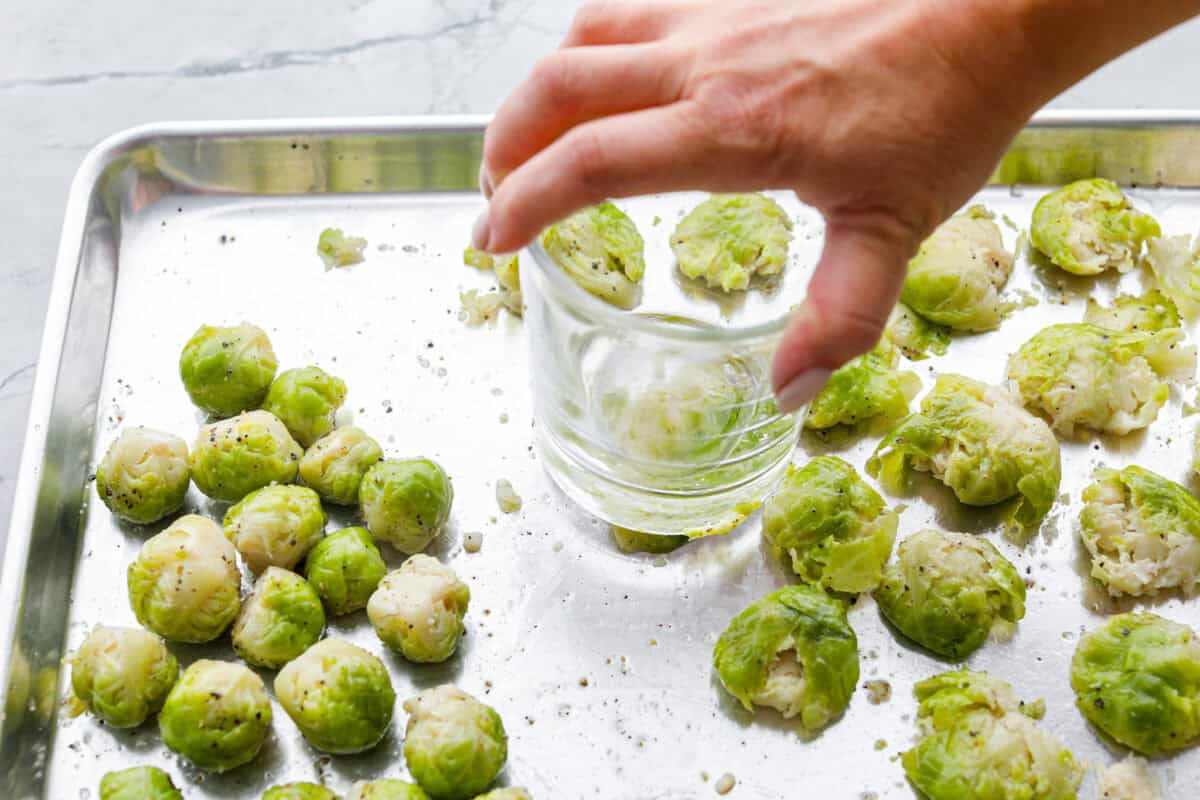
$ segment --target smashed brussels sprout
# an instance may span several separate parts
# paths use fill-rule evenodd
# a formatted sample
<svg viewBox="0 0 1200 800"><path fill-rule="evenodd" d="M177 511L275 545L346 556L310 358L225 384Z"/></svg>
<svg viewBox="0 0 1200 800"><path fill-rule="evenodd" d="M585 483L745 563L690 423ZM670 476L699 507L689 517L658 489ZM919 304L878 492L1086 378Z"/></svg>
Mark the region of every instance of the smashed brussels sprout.
<svg viewBox="0 0 1200 800"><path fill-rule="evenodd" d="M1160 331L1119 332L1086 323L1066 323L1043 328L1009 357L1007 372L1010 381L1020 393L1026 405L1046 413L1054 429L1068 437L1074 436L1076 426L1121 435L1149 426L1169 396L1169 380L1192 383L1196 367L1196 349L1184 343L1184 332L1176 327Z"/></svg>
<svg viewBox="0 0 1200 800"><path fill-rule="evenodd" d="M470 600L470 591L466 584L459 580L453 571L430 556L416 554L407 559L399 569L387 575L369 599L367 614L379 638L391 649L399 652L410 661L421 663L443 662L454 654L464 630L463 621Z"/></svg>
<svg viewBox="0 0 1200 800"><path fill-rule="evenodd" d="M1032 245L1063 270L1079 275L1098 275L1111 267L1125 273L1135 265L1144 241L1162 234L1158 224L1152 217L1133 208L1118 186L1109 180L1099 178L1078 181L1044 196L1035 207L1030 233Z"/></svg>
<svg viewBox="0 0 1200 800"><path fill-rule="evenodd" d="M827 726L847 708L859 675L857 639L847 620L844 605L812 585L792 585L766 595L735 616L720 637L714 649L714 664L723 686L749 711L756 705L775 708L787 719L799 715L801 724L811 732Z"/></svg>
<svg viewBox="0 0 1200 800"><path fill-rule="evenodd" d="M964 659L985 643L994 626L1001 622L1014 623L1025 616L1026 586L1016 568L985 539L974 535L926 530L908 536L899 546L897 560L889 566L875 598L883 615L907 637L937 654L958 660Z"/></svg>
<svg viewBox="0 0 1200 800"><path fill-rule="evenodd" d="M834 372L822 390L810 403L804 427L817 430L824 430L838 426L853 426L868 420L894 421L908 414L910 400L920 391L921 381L915 373L897 370L897 351L882 341L875 349L855 358Z"/></svg>
<svg viewBox="0 0 1200 800"><path fill-rule="evenodd" d="M96 491L103 503L118 517L139 524L153 523L177 511L183 504L190 482L187 444L180 437L143 427L126 428L109 447L95 473Z"/></svg>
<svg viewBox="0 0 1200 800"><path fill-rule="evenodd" d="M240 574L236 561L236 551L215 522L196 515L186 515L144 543L138 556L127 569L127 585L132 608L140 624L169 640L193 643L209 642L221 635L237 615L240 608Z"/></svg>
<svg viewBox="0 0 1200 800"><path fill-rule="evenodd" d="M1178 328L1181 324L1179 313L1175 304L1158 290L1151 290L1143 296L1123 295L1116 296L1111 307L1102 306L1090 297L1083 321L1109 330L1126 331L1156 332L1171 328Z"/></svg>
<svg viewBox="0 0 1200 800"><path fill-rule="evenodd" d="M243 323L235 327L201 326L185 345L180 356L179 369L186 391L195 405L213 417L230 417L260 406L275 375L278 364L270 342L265 332L254 325Z"/></svg>
<svg viewBox="0 0 1200 800"><path fill-rule="evenodd" d="M1161 291L1175 302L1183 316L1189 320L1193 320L1200 316L1200 234L1193 240L1184 235L1151 239L1147 241L1147 253L1145 261L1149 266Z"/></svg>
<svg viewBox="0 0 1200 800"><path fill-rule="evenodd" d="M429 796L419 787L411 783L395 779L378 779L368 782L358 782L352 788L346 800L429 800Z"/></svg>
<svg viewBox="0 0 1200 800"><path fill-rule="evenodd" d="M850 464L834 456L820 456L800 469L790 466L778 489L766 501L763 508L763 536L778 554L789 558L793 572L806 581L834 591L852 593L870 591L877 586L891 552L898 521L896 513L888 510L879 494L865 483Z"/></svg>
<svg viewBox="0 0 1200 800"><path fill-rule="evenodd" d="M305 574L330 614L337 617L366 607L368 600L386 574L387 568L381 554L369 532L360 526L340 530L322 539L308 554L305 564Z"/></svg>
<svg viewBox="0 0 1200 800"><path fill-rule="evenodd" d="M618 307L626 309L634 307L640 300L640 282L645 270L643 239L627 215L611 203L605 202L576 213L545 230L541 237L541 243L546 252L577 284L590 293Z"/></svg>
<svg viewBox="0 0 1200 800"><path fill-rule="evenodd" d="M481 270L494 272L500 288L497 298L502 305L518 317L523 315L523 303L520 280L518 254L495 256L469 247L464 250L463 257L464 264ZM464 308L468 304L464 298ZM480 297L476 291L475 297Z"/></svg>
<svg viewBox="0 0 1200 800"><path fill-rule="evenodd" d="M316 784L305 782L296 782L269 788L263 795L261 800L340 800L339 796L327 788Z"/></svg>
<svg viewBox="0 0 1200 800"><path fill-rule="evenodd" d="M532 800L532 796L526 789L518 787L506 787L504 788L496 789L478 796L473 800Z"/></svg>
<svg viewBox="0 0 1200 800"><path fill-rule="evenodd" d="M271 566L257 580L232 628L232 642L235 652L249 664L276 670L301 654L320 638L325 626L325 614L320 600L312 586L300 576L287 570Z"/></svg>
<svg viewBox="0 0 1200 800"><path fill-rule="evenodd" d="M507 737L500 717L494 709L452 685L443 685L423 692L404 702L404 710L409 713L403 748L409 770L423 789L436 800L466 800L486 790L502 769L507 758Z"/></svg>
<svg viewBox="0 0 1200 800"><path fill-rule="evenodd" d="M277 675L274 684L276 698L309 743L321 751L337 754L357 753L371 748L383 738L392 718L395 695L387 669L381 660L369 652L343 640L327 638L312 646L299 657L288 663Z"/></svg>
<svg viewBox="0 0 1200 800"><path fill-rule="evenodd" d="M318 237L317 251L325 265L327 271L332 268L352 265L364 261L363 253L368 243L365 238L346 235L341 228L325 228Z"/></svg>
<svg viewBox="0 0 1200 800"><path fill-rule="evenodd" d="M115 728L128 728L140 725L152 714L159 710L179 674L178 663L160 638L146 631L132 628L96 626L68 661L71 667L71 685L74 698L106 724Z"/></svg>
<svg viewBox="0 0 1200 800"><path fill-rule="evenodd" d="M453 498L453 487L448 477L439 465L427 458L387 460L376 463L365 475L360 486L359 499L368 530L377 538L387 542L403 553L416 553L422 550L440 533L448 519Z"/></svg>
<svg viewBox="0 0 1200 800"><path fill-rule="evenodd" d="M194 443L189 459L193 481L204 494L216 500L234 503L251 492L274 483L287 484L295 479L302 450L278 418L266 411L259 410L249 412L202 427Z"/></svg>
<svg viewBox="0 0 1200 800"><path fill-rule="evenodd" d="M950 346L950 332L948 328L926 320L903 303L898 303L892 311L883 335L908 358L913 361L923 360L933 355L944 355Z"/></svg>
<svg viewBox="0 0 1200 800"><path fill-rule="evenodd" d="M769 276L781 273L786 266L789 244L792 238L792 221L776 201L763 194L716 194L697 206L680 221L670 239L670 244L682 273L688 277L703 279L710 288L719 288L726 292L747 289L753 276Z"/></svg>
<svg viewBox="0 0 1200 800"><path fill-rule="evenodd" d="M154 766L140 766L107 773L102 777L99 789L100 800L183 800L183 796L166 772Z"/></svg>
<svg viewBox="0 0 1200 800"><path fill-rule="evenodd" d="M304 487L287 485L271 485L248 494L228 510L223 521L225 534L234 545L253 573L257 575L270 566L292 569L321 538L326 520L319 496L312 490Z"/></svg>
<svg viewBox="0 0 1200 800"><path fill-rule="evenodd" d="M1057 738L1041 730L1034 720L1036 706L1018 702L1009 683L979 672L961 671L944 673L917 683L914 690L919 703L918 717L923 736L918 745L902 754L902 763L908 780L927 800L1075 800L1084 770Z"/></svg>
<svg viewBox="0 0 1200 800"><path fill-rule="evenodd" d="M1009 392L959 375L940 374L933 389L923 399L920 411L909 416L887 435L867 462L867 471L889 491L902 494L906 489L909 470L926 471L953 490L959 501L972 506L994 505L1019 496L1010 514L1011 524L1026 530L1036 527L1055 502L1061 478L1060 446L1046 423L1025 410Z"/></svg>
<svg viewBox="0 0 1200 800"><path fill-rule="evenodd" d="M201 659L189 666L169 695L159 717L160 730L164 744L203 770L223 772L250 762L257 756L269 733L272 721L272 707L265 687L260 677L243 665L227 662Z"/></svg>
<svg viewBox="0 0 1200 800"><path fill-rule="evenodd" d="M345 426L334 430L313 443L304 454L299 463L299 474L303 481L325 501L339 505L348 506L357 504L360 484L368 469L383 458L383 451L379 444L359 427Z"/></svg>
<svg viewBox="0 0 1200 800"><path fill-rule="evenodd" d="M272 383L262 406L263 410L275 415L286 427L294 439L303 447L309 447L320 438L334 429L336 414L346 396L346 385L341 379L330 375L316 365L286 370L278 375Z"/></svg>
<svg viewBox="0 0 1200 800"><path fill-rule="evenodd" d="M1099 800L1163 800L1160 782L1145 759L1135 756L1130 756L1104 769L1100 775Z"/></svg>

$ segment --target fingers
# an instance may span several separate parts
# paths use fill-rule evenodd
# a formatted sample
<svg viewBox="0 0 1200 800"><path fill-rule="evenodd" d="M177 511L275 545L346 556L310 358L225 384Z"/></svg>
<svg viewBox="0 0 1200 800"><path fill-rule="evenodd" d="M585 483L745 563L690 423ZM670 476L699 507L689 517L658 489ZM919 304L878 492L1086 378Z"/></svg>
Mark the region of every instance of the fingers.
<svg viewBox="0 0 1200 800"><path fill-rule="evenodd" d="M671 23L688 3L683 0L610 0L606 2L589 2L579 9L561 47L576 47L584 45L599 45L626 44L652 41L663 36Z"/></svg>

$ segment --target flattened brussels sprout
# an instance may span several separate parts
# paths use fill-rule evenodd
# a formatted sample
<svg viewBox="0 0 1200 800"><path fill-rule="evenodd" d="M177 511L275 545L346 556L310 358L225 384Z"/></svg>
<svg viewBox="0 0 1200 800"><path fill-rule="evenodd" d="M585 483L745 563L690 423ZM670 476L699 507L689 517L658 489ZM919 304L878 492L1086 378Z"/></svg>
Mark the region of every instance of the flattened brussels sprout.
<svg viewBox="0 0 1200 800"><path fill-rule="evenodd" d="M274 682L276 698L309 743L317 749L334 754L358 753L375 746L386 733L392 717L395 695L386 667L381 660L366 650L339 639L327 638L314 645L279 671Z"/></svg>
<svg viewBox="0 0 1200 800"><path fill-rule="evenodd" d="M404 702L404 708L409 714L403 749L409 770L423 789L436 800L466 800L486 790L504 766L507 756L507 737L500 717L495 710L454 686L444 685L423 692Z"/></svg>
<svg viewBox="0 0 1200 800"><path fill-rule="evenodd" d="M107 773L102 777L99 789L100 800L183 800L183 796L175 786L168 774L159 768L151 766L140 766Z"/></svg>
<svg viewBox="0 0 1200 800"><path fill-rule="evenodd" d="M260 800L341 800L334 792L322 786L306 782L298 782L269 788Z"/></svg>
<svg viewBox="0 0 1200 800"><path fill-rule="evenodd" d="M721 289L726 292L747 289L754 275L767 276L779 274L785 268L793 223L775 200L760 194L717 194L702 202L680 221L670 239L670 244L682 273L688 277L703 279L709 287Z"/></svg>
<svg viewBox="0 0 1200 800"><path fill-rule="evenodd" d="M237 615L240 608L240 575L236 562L236 552L215 522L196 515L186 515L144 543L136 560L127 569L127 583L131 606L139 623L168 640L192 643L208 642L221 635Z"/></svg>
<svg viewBox="0 0 1200 800"><path fill-rule="evenodd" d="M496 789L476 797L475 800L532 800L532 796L526 789L518 787L507 787Z"/></svg>
<svg viewBox="0 0 1200 800"><path fill-rule="evenodd" d="M1043 328L1009 357L1007 373L1028 406L1045 412L1055 430L1070 438L1076 426L1121 435L1149 426L1169 396L1168 379L1191 384L1196 368L1196 347L1184 344L1184 332L1177 327L1156 332L1118 332L1086 323L1067 323Z"/></svg>
<svg viewBox="0 0 1200 800"><path fill-rule="evenodd" d="M347 236L341 228L326 228L321 233L318 240L317 251L325 265L327 271L332 268L352 265L364 261L363 253L368 243L366 238Z"/></svg>
<svg viewBox="0 0 1200 800"><path fill-rule="evenodd" d="M902 302L928 321L963 331L986 331L998 327L1010 308L999 295L1013 268L1014 256L1005 249L999 228L988 211L980 206L974 206L944 223L925 241L910 262L901 293Z"/></svg>
<svg viewBox="0 0 1200 800"><path fill-rule="evenodd" d="M795 584L765 595L733 618L714 648L714 664L723 686L749 711L756 705L775 708L787 719L799 715L802 726L812 732L828 725L847 708L859 675L857 638L847 621L844 605L815 587Z"/></svg>
<svg viewBox="0 0 1200 800"><path fill-rule="evenodd" d="M140 725L152 714L159 710L179 674L178 663L159 637L140 629L96 626L69 660L71 668L71 682L74 698L106 724L115 728L128 728Z"/></svg>
<svg viewBox="0 0 1200 800"><path fill-rule="evenodd" d="M825 430L839 425L852 426L868 420L898 420L909 412L909 402L921 389L921 381L915 373L896 370L897 353L889 344L881 342L875 349L855 358L834 372L820 393L811 401L805 421L805 427L817 430Z"/></svg>
<svg viewBox="0 0 1200 800"><path fill-rule="evenodd" d="M911 535L901 542L897 560L889 566L875 597L883 615L907 637L937 654L959 660L965 658L985 643L994 626L1001 621L1014 623L1024 617L1026 587L1015 567L986 540L973 535L926 530Z"/></svg>
<svg viewBox="0 0 1200 800"><path fill-rule="evenodd" d="M340 530L320 540L307 555L304 573L330 614L338 616L366 607L368 601L387 571L386 565L369 532L360 526Z"/></svg>
<svg viewBox="0 0 1200 800"><path fill-rule="evenodd" d="M640 282L645 270L643 239L627 215L611 203L605 202L576 213L545 230L540 241L547 253L577 284L590 293L620 308L627 309L634 307L640 300Z"/></svg>
<svg viewBox="0 0 1200 800"><path fill-rule="evenodd" d="M202 427L194 443L189 459L193 481L202 492L211 498L233 503L257 489L276 483L287 484L295 479L302 450L279 419L268 412L259 410L244 413L230 419L222 420Z"/></svg>
<svg viewBox="0 0 1200 800"><path fill-rule="evenodd" d="M234 327L201 326L185 345L180 356L179 369L186 390L193 403L202 410L215 417L230 417L260 406L275 375L278 364L270 342L265 332L254 325L243 323Z"/></svg>
<svg viewBox="0 0 1200 800"><path fill-rule="evenodd" d="M870 591L878 585L891 552L898 520L896 513L888 510L879 494L863 481L851 465L834 456L820 456L799 470L792 465L776 492L768 498L763 507L763 536L779 555L789 557L792 570L805 581L834 591L852 593Z"/></svg>
<svg viewBox="0 0 1200 800"><path fill-rule="evenodd" d="M965 377L946 374L939 376L933 389L922 399L921 410L905 419L883 440L867 463L867 471L891 492L904 492L909 470L927 471L954 491L959 501L972 506L990 506L1020 496L1010 515L1011 524L1026 530L1036 527L1055 502L1061 477L1059 444L1045 422L1024 410L1009 392Z"/></svg>
<svg viewBox="0 0 1200 800"><path fill-rule="evenodd" d="M898 303L891 313L883 335L903 353L905 357L913 361L924 360L932 355L944 355L950 346L950 334L949 329L926 320L903 303Z"/></svg>
<svg viewBox="0 0 1200 800"><path fill-rule="evenodd" d="M363 477L372 465L383 459L383 451L379 444L361 429L353 426L345 426L334 430L313 443L304 454L299 463L299 473L302 480L324 500L334 504L348 506L357 504L359 488Z"/></svg>
<svg viewBox="0 0 1200 800"><path fill-rule="evenodd" d="M386 460L376 463L365 475L360 486L359 500L369 531L377 538L387 542L403 553L416 553L424 549L442 530L448 519L453 498L453 486L441 467L429 459L414 459Z"/></svg>
<svg viewBox="0 0 1200 800"><path fill-rule="evenodd" d="M1133 208L1118 186L1109 180L1097 178L1075 182L1044 196L1035 207L1030 233L1032 245L1061 269L1079 275L1097 275L1110 268L1125 272L1132 269L1141 250L1143 241L1162 234L1158 224L1152 217Z"/></svg>
<svg viewBox="0 0 1200 800"><path fill-rule="evenodd" d="M510 312L518 316L523 316L523 309L518 254L494 256L469 247L464 250L463 259L465 265L486 271L493 271L500 287L499 300Z"/></svg>
<svg viewBox="0 0 1200 800"><path fill-rule="evenodd" d="M143 427L126 428L110 445L96 471L96 491L102 501L116 516L138 524L148 524L162 519L178 510L183 504L190 482L187 445L182 439L174 435Z"/></svg>
<svg viewBox="0 0 1200 800"><path fill-rule="evenodd" d="M325 626L325 615L321 602L314 589L298 574L276 567L268 567L258 579L244 604L232 630L232 642L235 652L249 664L276 670L301 654L320 638Z"/></svg>
<svg viewBox="0 0 1200 800"><path fill-rule="evenodd" d="M459 580L453 571L430 556L416 554L407 559L399 569L387 575L370 598L367 608L368 617L381 640L391 649L399 652L410 661L421 663L443 662L454 654L464 630L463 621L470 600L470 591L466 584Z"/></svg>
<svg viewBox="0 0 1200 800"><path fill-rule="evenodd" d="M312 490L304 487L287 485L271 485L248 494L228 510L223 521L225 535L234 545L253 573L257 575L271 565L291 570L321 538L326 520L319 496Z"/></svg>
<svg viewBox="0 0 1200 800"><path fill-rule="evenodd" d="M225 772L252 761L258 754L270 731L272 720L271 703L262 680L253 672L241 664L201 659L189 666L170 693L159 716L159 725L164 744L203 770Z"/></svg>
<svg viewBox="0 0 1200 800"><path fill-rule="evenodd" d="M429 800L429 796L419 787L413 784L395 779L378 779L370 782L359 782L354 785L346 800Z"/></svg>
<svg viewBox="0 0 1200 800"><path fill-rule="evenodd" d="M1200 235L1193 241L1187 235L1151 239L1147 241L1147 255L1145 260L1155 277L1158 287L1177 304L1179 310L1186 319L1193 320L1200 316Z"/></svg>
<svg viewBox="0 0 1200 800"><path fill-rule="evenodd" d="M341 379L330 375L316 365L286 370L278 375L271 384L262 406L263 410L275 415L285 425L292 437L304 447L309 447L318 439L334 429L336 414L346 396L346 385Z"/></svg>
<svg viewBox="0 0 1200 800"><path fill-rule="evenodd" d="M1083 321L1109 330L1126 331L1155 332L1180 327L1180 317L1175 303L1158 290L1151 290L1143 296L1123 295L1116 296L1111 307L1102 306L1093 299L1089 298Z"/></svg>

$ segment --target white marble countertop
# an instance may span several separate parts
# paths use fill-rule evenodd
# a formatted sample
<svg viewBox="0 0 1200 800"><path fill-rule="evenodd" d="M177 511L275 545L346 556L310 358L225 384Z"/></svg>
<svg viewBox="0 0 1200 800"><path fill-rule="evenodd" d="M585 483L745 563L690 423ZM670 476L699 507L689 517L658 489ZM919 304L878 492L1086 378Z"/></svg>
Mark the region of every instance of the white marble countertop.
<svg viewBox="0 0 1200 800"><path fill-rule="evenodd" d="M14 0L5 10L0 35L0 236L6 255L0 262L0 543L5 539L63 208L71 177L88 149L109 134L145 121L471 112L489 112L538 57L558 42L580 0L327 0L319 13L301 10L289 0L213 0L200 4L178 0L120 0L102 4L85 0ZM1071 108L1200 108L1200 24L1199 20L1174 31L1108 67L1065 94L1053 105Z"/></svg>

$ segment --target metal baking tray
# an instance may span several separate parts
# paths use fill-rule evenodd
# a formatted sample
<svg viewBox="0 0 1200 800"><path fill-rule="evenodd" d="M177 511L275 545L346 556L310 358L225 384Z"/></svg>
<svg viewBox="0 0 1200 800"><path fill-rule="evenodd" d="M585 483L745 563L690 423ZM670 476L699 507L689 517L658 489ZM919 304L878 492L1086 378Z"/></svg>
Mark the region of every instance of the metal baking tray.
<svg viewBox="0 0 1200 800"><path fill-rule="evenodd" d="M850 612L861 642L862 680L887 680L892 697L875 706L860 689L843 719L811 740L769 711L751 717L722 692L710 669L711 647L732 614L787 579L763 555L756 516L729 536L696 542L667 557L617 553L603 524L579 511L551 485L534 456L522 325L505 317L493 328L467 329L458 317L460 289L487 287L488 277L460 265L460 254L482 202L474 190L485 118L436 118L154 125L116 135L89 154L71 187L5 559L0 614L0 678L6 696L0 734L0 796L13 799L94 797L100 775L111 769L148 762L166 767L192 798L256 798L271 782L308 778L344 791L356 778L403 775L401 710L383 744L364 756L328 758L308 748L280 710L267 748L253 764L220 777L194 771L163 748L153 724L127 734L105 729L86 716L71 720L59 709L67 684L61 660L95 623L132 624L123 572L149 531L116 524L92 493L88 472L121 424L146 424L191 437L201 421L179 384L175 365L181 343L201 322L251 320L268 329L283 366L318 363L347 379L349 416L380 439L389 455L427 454L444 464L456 483L450 532L433 547L472 585L467 637L459 655L443 666L413 666L386 655L399 697L451 680L498 708L512 737L505 782L528 786L536 798L705 798L725 772L736 777L733 798L808 798L911 798L895 755L915 740L913 681L953 666L911 648L888 632L868 597ZM988 643L968 663L1011 680L1024 697L1047 700L1046 725L1094 765L1121 757L1102 743L1073 708L1067 668L1077 637L1115 608L1090 587L1074 534L1080 490L1095 465L1139 463L1186 482L1193 428L1177 395L1146 434L1065 444L1063 497L1036 538L1022 548L1004 538L996 515L958 507L935 485L902 500L901 536L931 525L986 534L1029 576L1028 615L1011 640ZM1200 117L1195 114L1044 115L1022 133L979 199L1023 228L1043 187L1094 174L1117 179L1174 234L1200 228ZM935 371L960 371L990 381L1001 381L1006 354L1045 323L1080 319L1086 289L1105 296L1118 288L1117 280L1073 281L1021 258L1009 290L1031 292L1040 302L1013 315L996 334L957 338L947 356L913 366L928 381ZM314 251L319 230L332 224L370 240L366 263L325 273ZM1171 798L1193 798L1200 783L1200 749L1154 762ZM676 219L682 200L669 196L638 204L637 220L654 248L671 227L651 228L646 213ZM796 460L833 448L861 468L874 439L831 445L806 434ZM332 622L329 632L382 651L362 613ZM1169 617L1200 627L1200 603L1171 598L1147 604ZM493 485L507 477L526 501L518 514L499 514ZM233 656L225 645L172 648L184 663L202 655ZM462 532L484 531L482 553L464 554ZM223 511L193 492L188 506L205 514ZM1093 797L1095 778L1090 774L1080 797Z"/></svg>

